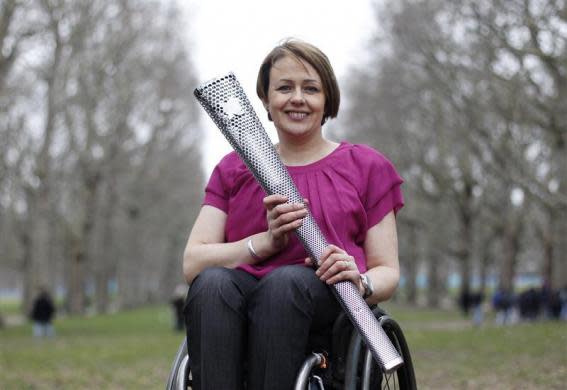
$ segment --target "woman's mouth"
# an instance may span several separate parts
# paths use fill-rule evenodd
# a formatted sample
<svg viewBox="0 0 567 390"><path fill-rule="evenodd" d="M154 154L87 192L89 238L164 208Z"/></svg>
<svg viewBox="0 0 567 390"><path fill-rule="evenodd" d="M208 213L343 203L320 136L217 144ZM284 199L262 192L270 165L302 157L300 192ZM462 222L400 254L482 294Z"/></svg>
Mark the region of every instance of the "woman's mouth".
<svg viewBox="0 0 567 390"><path fill-rule="evenodd" d="M309 113L303 112L290 111L286 114L293 120L301 120L305 118L308 114Z"/></svg>

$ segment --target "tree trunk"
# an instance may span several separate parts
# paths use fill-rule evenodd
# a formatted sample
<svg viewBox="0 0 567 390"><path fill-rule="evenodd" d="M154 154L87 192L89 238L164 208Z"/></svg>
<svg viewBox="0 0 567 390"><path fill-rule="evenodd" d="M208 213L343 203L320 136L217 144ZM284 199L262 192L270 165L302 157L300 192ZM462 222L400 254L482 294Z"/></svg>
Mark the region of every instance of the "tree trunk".
<svg viewBox="0 0 567 390"><path fill-rule="evenodd" d="M53 244L52 235L54 226L50 226L51 216L50 200L48 179L44 177L36 198L37 202L37 211L33 223L33 235L32 244L33 252L32 288L49 287L49 266L50 262L49 255L53 253L51 247Z"/></svg>
<svg viewBox="0 0 567 390"><path fill-rule="evenodd" d="M556 224L554 246L553 254L552 255L554 259L553 264L553 269L549 271L552 276L550 279L552 289L559 289L567 286L567 206L556 210Z"/></svg>
<svg viewBox="0 0 567 390"><path fill-rule="evenodd" d="M186 283L182 276L182 257L177 248L179 248L174 238L172 237L169 242L169 246L166 252L166 259L164 262L165 268L159 289L160 299L163 300L169 300L173 293L175 288L177 285Z"/></svg>
<svg viewBox="0 0 567 390"><path fill-rule="evenodd" d="M543 250L543 254L542 266L541 271L542 281L551 283L553 285L554 254L554 240L553 233L557 224L557 218L556 213L552 210L548 209L549 221L546 227L542 228L541 237Z"/></svg>
<svg viewBox="0 0 567 390"><path fill-rule="evenodd" d="M102 243L101 247L105 249L97 256L96 272L95 279L96 279L95 288L95 305L97 312L102 313L108 312L110 304L110 299L108 290L111 279L116 276L114 266L116 255L114 245L114 233L113 219L118 201L118 197L115 188L117 187L111 178L108 187L108 197L102 215L101 222L103 226L102 239Z"/></svg>
<svg viewBox="0 0 567 390"><path fill-rule="evenodd" d="M458 257L460 268L461 284L460 286L459 297L465 292L470 292L471 273L471 257L472 253L471 248L473 240L472 218L468 212L463 210L461 217L462 228L460 240L461 240L460 248Z"/></svg>
<svg viewBox="0 0 567 390"><path fill-rule="evenodd" d="M549 279L552 289L558 289L567 286L567 205L561 205L554 211L555 221L554 254L554 268L550 273L554 276ZM557 172L559 180L559 185L558 192L567 196L567 130L564 126L561 133L557 137L555 156L557 163ZM567 89L565 86L567 82L563 83L563 96L567 96ZM567 127L567 122L563 124Z"/></svg>
<svg viewBox="0 0 567 390"><path fill-rule="evenodd" d="M418 236L416 227L410 224L409 229L409 239L408 243L410 256L405 259L404 267L406 278L406 298L408 304L417 305L417 273L419 261L419 252L417 236Z"/></svg>
<svg viewBox="0 0 567 390"><path fill-rule="evenodd" d="M513 210L509 212L513 215L504 228L503 243L502 241L503 250L500 267L499 287L505 291L513 291L514 287L514 282L516 271L517 260L520 249L520 237L523 225L523 220L519 212Z"/></svg>
<svg viewBox="0 0 567 390"><path fill-rule="evenodd" d="M85 182L83 209L84 214L79 233L74 239L73 251L71 258L71 279L69 284L70 304L69 311L73 314L81 314L85 312L86 306L85 292L86 282L86 265L89 259L89 254L88 250L95 221L97 188L98 188L98 175L87 175Z"/></svg>
<svg viewBox="0 0 567 390"><path fill-rule="evenodd" d="M479 291L483 294L486 290L488 271L490 261L488 248L483 248L480 259L479 276Z"/></svg>
<svg viewBox="0 0 567 390"><path fill-rule="evenodd" d="M31 256L24 268L27 294L34 291L40 286L48 286L49 279L49 267L50 263L49 256L52 252L53 238L53 228L50 224L52 220L51 193L51 167L52 159L50 155L55 129L55 121L57 113L56 100L58 92L56 85L61 58L62 48L57 21L53 19L50 28L55 43L51 65L47 71L45 80L47 88L46 93L46 107L44 128L40 147L35 159L34 174L38 183L37 189L28 188L32 195L27 196L29 210L33 210L33 218L29 221ZM29 299L29 295L24 298Z"/></svg>
<svg viewBox="0 0 567 390"><path fill-rule="evenodd" d="M440 270L440 261L439 256L429 253L428 256L427 279L427 305L432 308L436 308L440 306L440 298L442 290L441 285L442 283L439 272Z"/></svg>
<svg viewBox="0 0 567 390"><path fill-rule="evenodd" d="M82 246L82 242L78 241L73 244L69 276L68 283L68 309L70 314L83 314L86 306L85 285L84 281L85 277L85 256L84 249Z"/></svg>
<svg viewBox="0 0 567 390"><path fill-rule="evenodd" d="M127 308L134 307L143 303L145 299L143 288L144 279L140 273L138 264L144 260L143 253L140 253L141 246L140 241L141 231L138 213L131 213L129 220L129 229L127 233L128 241L128 259L120 264L119 275L118 293L121 308Z"/></svg>
<svg viewBox="0 0 567 390"><path fill-rule="evenodd" d="M110 282L111 276L106 268L98 271L95 277L95 302L94 302L97 313L107 313L109 309L110 301L109 297L108 288Z"/></svg>
<svg viewBox="0 0 567 390"><path fill-rule="evenodd" d="M25 314L29 313L32 307L32 302L34 298L35 290L34 290L32 277L33 275L33 263L32 244L30 234L29 225L26 221L19 234L20 242L22 246L22 276L23 294L22 309ZM32 212L29 209L28 212Z"/></svg>

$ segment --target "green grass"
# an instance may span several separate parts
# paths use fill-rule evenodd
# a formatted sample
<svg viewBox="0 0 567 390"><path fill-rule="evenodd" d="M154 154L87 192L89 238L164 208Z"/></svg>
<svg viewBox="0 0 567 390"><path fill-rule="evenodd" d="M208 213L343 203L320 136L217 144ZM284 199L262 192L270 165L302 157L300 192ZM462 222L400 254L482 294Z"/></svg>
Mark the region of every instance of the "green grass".
<svg viewBox="0 0 567 390"><path fill-rule="evenodd" d="M87 318L61 318L56 321L57 337L47 340L33 340L29 324L0 330L0 389L160 389L164 387L173 357L183 336L171 330L171 312L168 306L159 306L110 315ZM503 327L493 327L491 322L480 328L474 328L456 312L410 308L397 305L385 305L386 309L402 326L409 342L416 371L419 389L563 389L567 379L567 323L544 322Z"/></svg>
<svg viewBox="0 0 567 390"><path fill-rule="evenodd" d="M418 378L422 378L421 384L428 388L452 388L563 389L567 379L567 341L564 325L547 323L543 324L522 325L508 328L466 329L459 331L407 331L414 357Z"/></svg>
<svg viewBox="0 0 567 390"><path fill-rule="evenodd" d="M142 309L113 315L98 316L89 318L73 318L56 320L55 325L57 334L55 338L38 340L31 337L31 329L29 325L0 330L0 389L118 389L163 388L174 354L183 335L172 331L171 326L171 313L168 307Z"/></svg>
<svg viewBox="0 0 567 390"><path fill-rule="evenodd" d="M519 324L503 327L495 327L490 317L482 327L475 328L457 312L405 308L394 306L390 308L386 304L386 308L401 325L409 343L420 389L564 389L567 382L567 324L552 321Z"/></svg>
<svg viewBox="0 0 567 390"><path fill-rule="evenodd" d="M21 306L19 301L17 300L10 300L2 299L4 300L0 300L0 314L3 315L12 315L21 314Z"/></svg>

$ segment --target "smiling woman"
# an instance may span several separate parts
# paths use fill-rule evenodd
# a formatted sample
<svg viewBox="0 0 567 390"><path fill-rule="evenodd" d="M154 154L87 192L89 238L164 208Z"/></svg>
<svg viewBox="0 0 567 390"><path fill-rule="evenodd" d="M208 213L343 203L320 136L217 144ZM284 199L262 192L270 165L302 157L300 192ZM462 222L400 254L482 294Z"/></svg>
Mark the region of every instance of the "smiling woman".
<svg viewBox="0 0 567 390"><path fill-rule="evenodd" d="M337 116L340 96L334 73L326 55L313 45L298 40L288 40L274 48L263 61L258 75L257 92L276 128L279 141L277 149L300 193L306 200L302 203L289 203L285 196L275 194L267 196L236 153L230 153L217 164L208 183L202 209L189 237L184 258L185 277L191 285L186 304L186 320L188 335L188 350L195 389L240 389L245 381L248 389L290 389L314 335L324 343L319 348L327 349L333 323L341 308L328 285L350 280L358 288L358 292L371 304L388 299L396 288L399 276L395 214L403 205L400 187L402 181L389 161L368 146L334 142L323 137L322 127L326 120ZM302 225L308 208L330 244L323 252L317 272L312 267L312 261L293 232ZM218 375L218 366L223 366L223 376Z"/></svg>
<svg viewBox="0 0 567 390"><path fill-rule="evenodd" d="M269 116L273 120L280 139L288 134L292 136L309 136L309 132L316 132L320 130L323 119L325 104L325 95L322 89L321 82L316 70L309 64L301 60L291 57L283 57L274 64L270 72L270 86L267 97L263 102Z"/></svg>
<svg viewBox="0 0 567 390"><path fill-rule="evenodd" d="M314 46L305 42L287 41L286 43L276 47L264 60L259 70L256 91L268 113L268 118L273 121L280 141L278 150L283 161L288 165L304 165L318 160L332 152L339 145L322 138L322 125L329 119L337 116L340 103L340 93L333 69L326 55ZM294 150L286 150L287 145L294 145Z"/></svg>
<svg viewBox="0 0 567 390"><path fill-rule="evenodd" d="M266 57L261 66L258 76L256 90L259 98L266 104L269 100L269 94L270 80L273 84L278 83L283 76L279 74L272 75L272 71L282 71L282 66L275 66L275 63L279 61L285 62L283 68L291 65L294 69L287 69L287 76L294 76L298 77L303 73L303 81L309 86L316 88L323 94L325 107L324 117L320 125L323 125L329 117L333 118L337 116L340 103L340 93L335 74L327 56L314 46L304 42L299 43L295 41L287 41L286 44L278 46ZM289 62L295 60L295 65ZM297 75L293 71L298 71ZM311 90L312 93L317 91Z"/></svg>

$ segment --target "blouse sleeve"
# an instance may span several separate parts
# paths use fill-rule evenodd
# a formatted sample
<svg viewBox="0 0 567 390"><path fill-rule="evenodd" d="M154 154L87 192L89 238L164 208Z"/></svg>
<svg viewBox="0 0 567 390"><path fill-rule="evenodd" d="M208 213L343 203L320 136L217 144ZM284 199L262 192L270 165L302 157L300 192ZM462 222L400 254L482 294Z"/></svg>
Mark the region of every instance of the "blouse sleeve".
<svg viewBox="0 0 567 390"><path fill-rule="evenodd" d="M214 170L205 189L205 198L203 201L203 206L206 205L212 206L225 212L226 214L228 211L228 196L225 190L223 185L222 178L218 164Z"/></svg>
<svg viewBox="0 0 567 390"><path fill-rule="evenodd" d="M203 201L203 205L209 205L228 213L228 208L229 194L227 190L226 179L223 174L221 163L214 168L214 169L209 179L209 181L205 189L205 196Z"/></svg>
<svg viewBox="0 0 567 390"><path fill-rule="evenodd" d="M365 205L367 216L367 227L370 228L377 224L392 210L396 213L403 207L404 203L401 187L403 180L400 176L391 162L381 154L373 150L369 158L368 175L366 179L365 200Z"/></svg>

